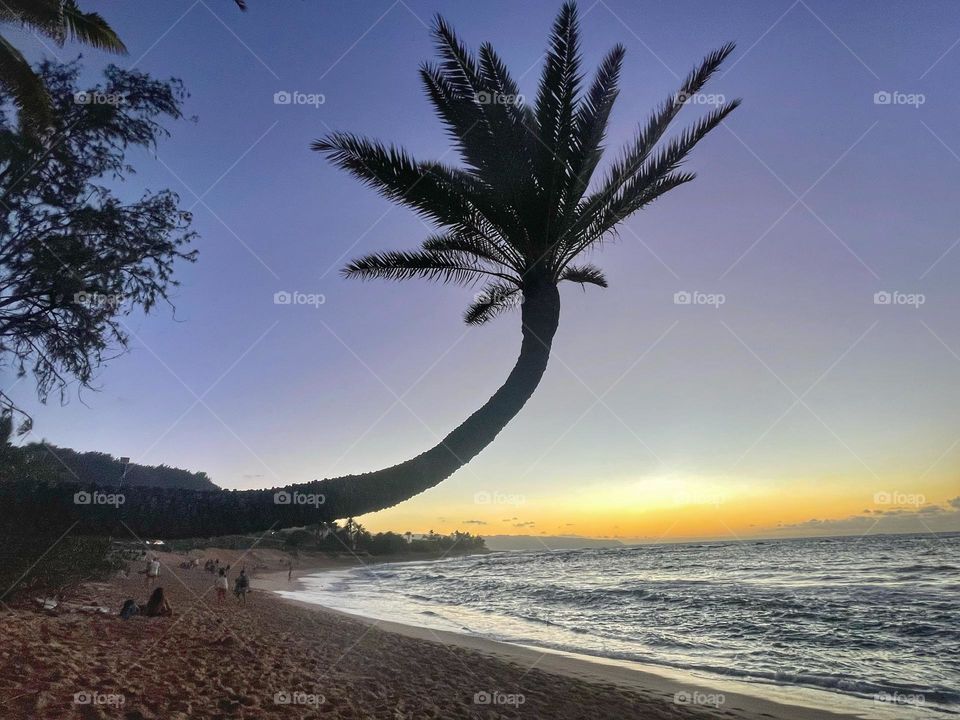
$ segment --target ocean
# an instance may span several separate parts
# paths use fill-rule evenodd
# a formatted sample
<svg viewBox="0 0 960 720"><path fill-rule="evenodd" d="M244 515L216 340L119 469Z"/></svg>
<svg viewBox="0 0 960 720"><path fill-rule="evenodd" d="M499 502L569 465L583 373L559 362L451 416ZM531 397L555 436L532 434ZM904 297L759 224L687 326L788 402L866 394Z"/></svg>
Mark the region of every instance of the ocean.
<svg viewBox="0 0 960 720"><path fill-rule="evenodd" d="M282 594L358 615L475 635L501 641L688 672L698 676L752 683L761 693L764 686L785 686L840 694L874 708L876 717L949 717L960 709L960 534L883 536L644 545L621 548L494 553L435 561L383 564L315 574L302 579L302 589Z"/></svg>

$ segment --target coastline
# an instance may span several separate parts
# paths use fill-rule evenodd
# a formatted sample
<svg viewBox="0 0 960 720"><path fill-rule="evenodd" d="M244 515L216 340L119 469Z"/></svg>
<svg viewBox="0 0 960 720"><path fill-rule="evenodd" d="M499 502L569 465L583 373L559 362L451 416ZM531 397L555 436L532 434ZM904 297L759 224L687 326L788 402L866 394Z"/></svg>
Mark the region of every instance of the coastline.
<svg viewBox="0 0 960 720"><path fill-rule="evenodd" d="M708 699L722 697L724 703L715 708L700 704L696 709L725 717L746 720L765 718L772 720L867 720L903 717L896 707L865 710L866 703L834 693L787 686L734 680L628 661L622 661L494 640L475 635L425 627L349 613L312 602L276 595L284 602L361 622L369 626L420 641L461 648L524 668L534 668L550 674L600 685L613 686L639 694L653 701L677 707L676 697ZM346 567L325 565L294 571L292 580L288 582L286 572L263 573L253 579L254 587L272 593L301 591L306 589L300 578ZM355 564L380 566L395 561Z"/></svg>

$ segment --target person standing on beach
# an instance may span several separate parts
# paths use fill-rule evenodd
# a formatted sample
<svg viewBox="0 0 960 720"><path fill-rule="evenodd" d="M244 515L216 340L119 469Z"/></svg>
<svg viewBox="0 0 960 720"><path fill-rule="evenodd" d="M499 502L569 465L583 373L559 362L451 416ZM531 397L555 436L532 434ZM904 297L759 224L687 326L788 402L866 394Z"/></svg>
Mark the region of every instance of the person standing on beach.
<svg viewBox="0 0 960 720"><path fill-rule="evenodd" d="M235 586L234 590L238 603L242 602L245 606L245 597L249 589L249 580L245 573L245 569L241 569L240 573L235 582Z"/></svg>
<svg viewBox="0 0 960 720"><path fill-rule="evenodd" d="M153 585L158 580L160 573L160 563L158 557L154 556L152 560L148 564L146 572L146 583L148 587Z"/></svg>
<svg viewBox="0 0 960 720"><path fill-rule="evenodd" d="M222 604L228 588L228 580L225 571L221 568L216 579L216 584L217 600L218 604Z"/></svg>
<svg viewBox="0 0 960 720"><path fill-rule="evenodd" d="M292 560L288 560L288 583L292 581L292 569L293 565Z"/></svg>

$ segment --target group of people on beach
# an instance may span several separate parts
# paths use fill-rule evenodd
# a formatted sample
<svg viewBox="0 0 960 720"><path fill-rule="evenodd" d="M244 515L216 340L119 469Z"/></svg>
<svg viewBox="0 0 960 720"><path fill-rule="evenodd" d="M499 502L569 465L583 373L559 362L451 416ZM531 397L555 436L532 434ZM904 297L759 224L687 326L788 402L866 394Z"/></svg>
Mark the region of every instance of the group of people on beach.
<svg viewBox="0 0 960 720"><path fill-rule="evenodd" d="M230 570L230 564L221 566L219 559L208 559L203 566L205 570L215 575L215 585L218 604L222 604L229 586L229 581L228 574ZM234 587L233 591L238 603L245 604L247 594L250 590L249 578L246 574L243 567L234 582Z"/></svg>
<svg viewBox="0 0 960 720"><path fill-rule="evenodd" d="M119 613L121 618L126 619L139 615L150 617L172 616L172 609L165 596L163 588L158 586L153 591L146 604L138 604L131 598L126 600ZM203 566L206 571L215 574L215 586L218 604L223 604L229 585L228 575L230 568L229 564L221 565L219 559L208 559ZM161 564L158 556L155 555L148 559L143 571L146 587L152 587L160 580ZM235 579L233 592L239 604L246 604L246 595L251 591L249 577L242 567L239 574ZM181 563L182 568L199 568L199 561L195 559L188 563Z"/></svg>

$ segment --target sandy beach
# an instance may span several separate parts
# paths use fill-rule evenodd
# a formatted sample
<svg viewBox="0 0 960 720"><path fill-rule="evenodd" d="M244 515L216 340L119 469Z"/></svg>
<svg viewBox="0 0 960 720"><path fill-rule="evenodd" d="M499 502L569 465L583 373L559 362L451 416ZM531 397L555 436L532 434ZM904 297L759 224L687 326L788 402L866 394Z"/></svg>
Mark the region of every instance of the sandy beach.
<svg viewBox="0 0 960 720"><path fill-rule="evenodd" d="M143 602L147 595L144 577L138 573L106 583L87 585L59 609L43 610L25 605L5 607L0 615L0 718L123 718L129 720L207 718L566 718L781 718L795 720L832 717L823 713L729 694L719 709L676 704L675 692L711 694L711 688L685 686L658 677L464 636L360 619L278 597L270 589L290 587L279 556L259 551L241 561L254 575L254 590L242 606L230 594L222 605L217 603L211 575L201 569L177 569L180 556L164 555L161 582L173 607L174 617L119 619L116 612L128 596ZM237 561L228 550L216 553L224 563ZM298 575L317 570L303 567Z"/></svg>

